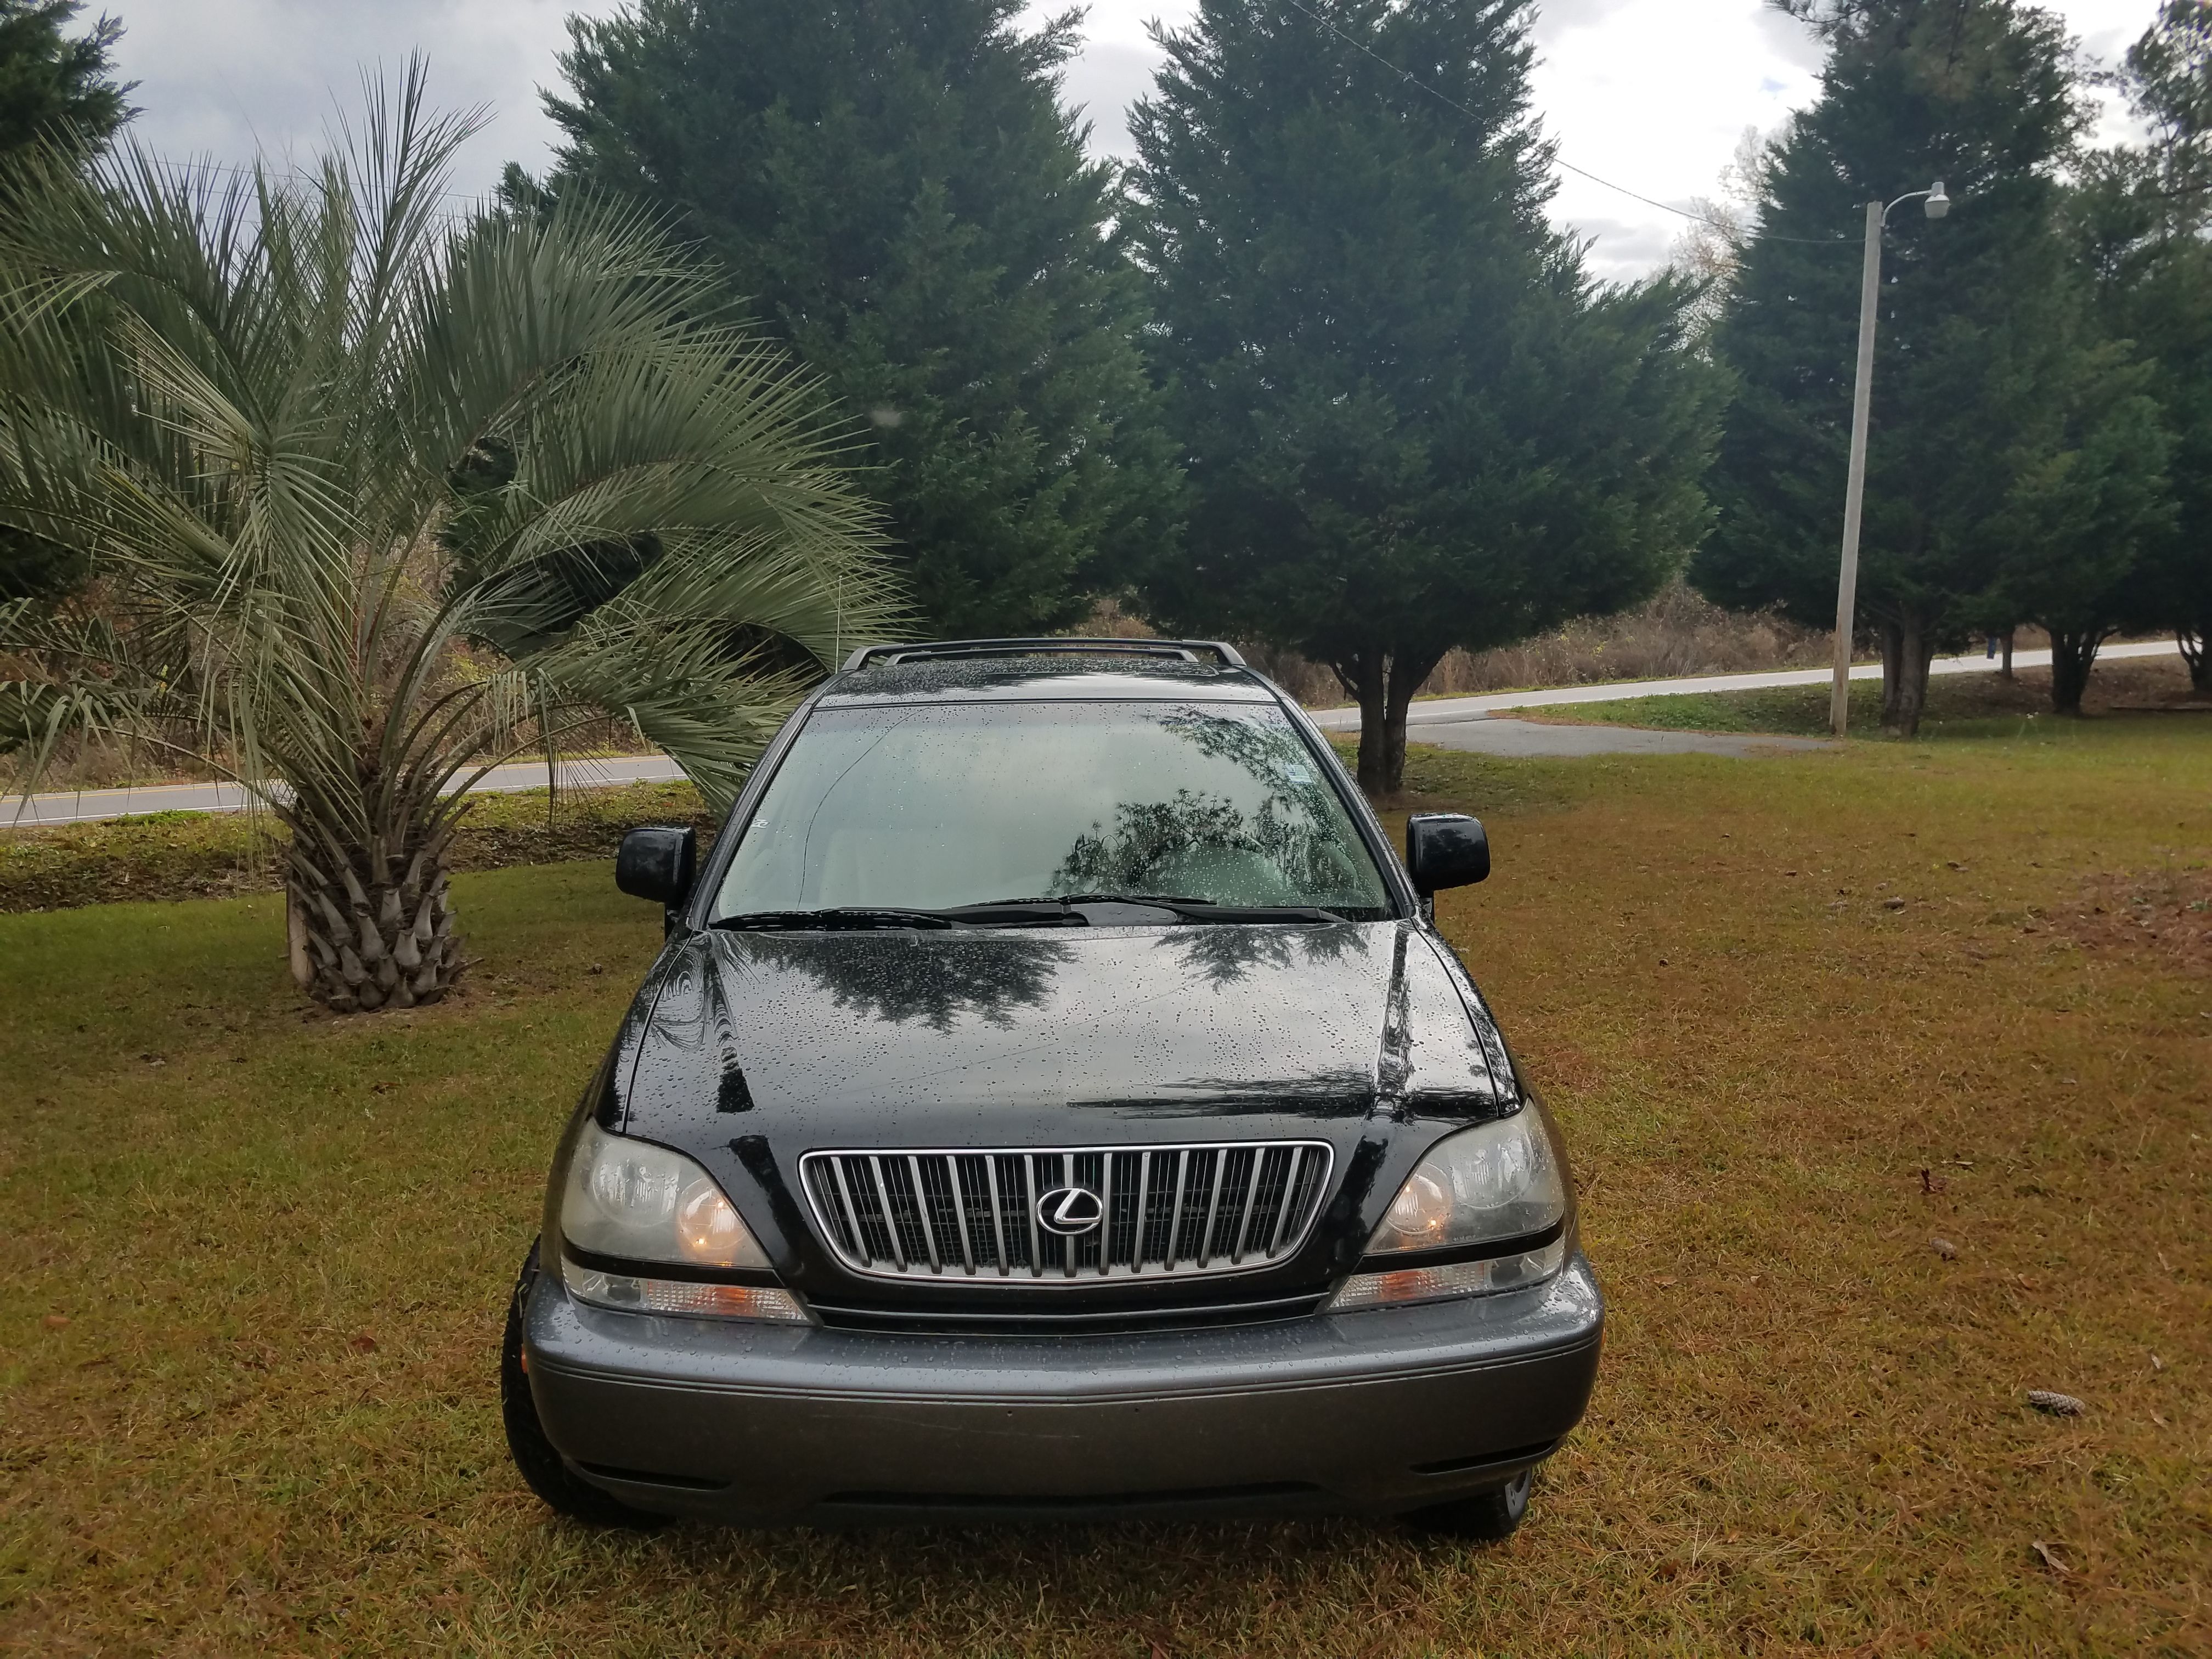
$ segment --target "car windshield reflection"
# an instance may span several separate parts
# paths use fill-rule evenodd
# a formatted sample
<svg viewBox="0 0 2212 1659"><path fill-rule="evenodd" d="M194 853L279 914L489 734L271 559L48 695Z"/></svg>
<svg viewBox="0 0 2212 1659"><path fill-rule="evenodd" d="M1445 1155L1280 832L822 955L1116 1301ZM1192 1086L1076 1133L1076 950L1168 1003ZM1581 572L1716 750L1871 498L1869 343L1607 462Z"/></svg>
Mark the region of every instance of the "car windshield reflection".
<svg viewBox="0 0 2212 1659"><path fill-rule="evenodd" d="M920 926L923 913L1104 896L1153 896L1183 908L1151 921L1262 921L1282 911L1284 920L1378 920L1390 915L1388 890L1342 799L1290 719L1273 707L1156 702L1038 703L839 708L816 711L789 750L742 835L715 901L715 921L798 925L823 912L822 926L896 925L902 911ZM1022 917L968 917L985 925L1018 925Z"/></svg>

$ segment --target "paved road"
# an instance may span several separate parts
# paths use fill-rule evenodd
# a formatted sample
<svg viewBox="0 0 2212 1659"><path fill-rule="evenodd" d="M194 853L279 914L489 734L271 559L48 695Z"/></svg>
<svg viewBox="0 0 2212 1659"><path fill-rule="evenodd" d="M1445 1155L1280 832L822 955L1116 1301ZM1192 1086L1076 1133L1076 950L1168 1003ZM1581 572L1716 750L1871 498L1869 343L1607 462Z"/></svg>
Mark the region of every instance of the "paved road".
<svg viewBox="0 0 2212 1659"><path fill-rule="evenodd" d="M165 811L230 813L245 810L246 792L234 783L201 783L41 794L32 797L27 808L17 818L18 796L0 796L0 827L65 824ZM674 762L663 755L562 762L559 782L563 788L678 778L684 775ZM547 766L541 761L514 763L495 769L477 787L495 793L544 788L547 782Z"/></svg>
<svg viewBox="0 0 2212 1659"><path fill-rule="evenodd" d="M1741 755L1820 746L1820 740L1588 726L1565 726L1489 718L1494 711L1675 695L1823 684L1830 671L1808 670L1619 683L1423 701L1409 711L1408 725L1423 728L1419 740L1449 747L1514 756L1571 756L1603 753L1710 753ZM56 825L165 811L228 812L244 810L245 793L233 784L188 784L40 794L17 816L19 797L0 795L0 824ZM562 787L678 778L682 770L665 756L562 762L559 778ZM494 793L544 787L545 763L533 761L496 768L477 787ZM2106 646L2100 661L2178 654L2173 643ZM1995 665L1979 655L1939 659L1930 667L1936 675L1991 671ZM1356 708L1316 711L1315 720L1326 730L1356 731L1359 718ZM2048 665L2047 650L2016 653L2017 667ZM1853 668L1853 678L1877 678L1881 670L1873 665Z"/></svg>
<svg viewBox="0 0 2212 1659"><path fill-rule="evenodd" d="M1683 695L1827 684L1832 671L1819 669L1614 683L1415 702L1408 714L1409 726L1461 722L1498 710L1618 701L1661 695ZM2147 657L2178 655L2178 647L2170 641L2106 646L2099 653L2099 662ZM1936 659L1929 672L1939 675L1992 672L1997 664L1978 654ZM1357 730L1360 720L1356 707L1316 711L1313 718L1326 730ZM2015 653L2015 667L2048 666L2050 652L2040 650ZM1881 671L1878 664L1853 667L1853 679L1879 679Z"/></svg>

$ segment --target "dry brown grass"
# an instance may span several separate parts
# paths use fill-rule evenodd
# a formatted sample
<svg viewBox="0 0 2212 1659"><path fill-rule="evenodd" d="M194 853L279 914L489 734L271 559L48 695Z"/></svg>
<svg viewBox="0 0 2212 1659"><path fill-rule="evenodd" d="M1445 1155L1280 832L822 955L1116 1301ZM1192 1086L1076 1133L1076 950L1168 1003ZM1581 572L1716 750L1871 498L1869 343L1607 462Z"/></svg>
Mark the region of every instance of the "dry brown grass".
<svg viewBox="0 0 2212 1659"><path fill-rule="evenodd" d="M466 878L462 901L487 967L457 1005L395 1017L306 1023L284 990L276 907L265 898L0 918L0 1048L13 1095L0 1157L0 1644L21 1654L1002 1655L2200 1654L2212 1650L2212 994L2200 969L2123 932L2081 944L2057 921L2115 896L2197 893L2212 836L2212 733L2150 720L2094 725L2075 741L1867 748L1756 763L1697 757L1510 763L1430 751L1415 757L1418 787L1492 816L1498 875L1444 902L1443 918L1567 1127L1613 1322L1591 1416L1541 1478L1530 1524L1499 1550L1420 1544L1367 1523L756 1536L694 1528L644 1540L588 1535L549 1518L519 1485L501 1449L490 1364L507 1277L528 1238L550 1136L657 940L653 916L612 895L602 865ZM2039 1416L2023 1400L2037 1386L2086 1399L2080 1419Z"/></svg>
<svg viewBox="0 0 2212 1659"><path fill-rule="evenodd" d="M1422 696L1463 696L1498 690L1725 672L1817 667L1828 662L1832 634L1802 628L1773 613L1734 614L1710 603L1678 580L1643 605L1614 617L1581 619L1519 644L1474 653L1459 649L1447 654L1423 687ZM1342 689L1327 669L1291 653L1248 647L1250 660L1310 706L1335 706L1346 701Z"/></svg>
<svg viewBox="0 0 2212 1659"><path fill-rule="evenodd" d="M2075 941L2089 951L2109 957L2145 956L2162 960L2179 971L2203 975L2212 983L2212 870L2166 868L2130 874L2100 874L2088 879L2076 902L2047 918L2054 931Z"/></svg>
<svg viewBox="0 0 2212 1659"><path fill-rule="evenodd" d="M1713 605L1678 579L1644 605L1615 617L1579 619L1518 645L1479 653L1455 650L1447 654L1423 688L1423 696L1457 696L1504 690L1723 672L1820 666L1829 659L1831 633L1803 629L1771 612L1739 614ZM1240 647L1250 662L1310 707L1343 704L1346 694L1329 670L1291 652L1247 642ZM1155 630L1110 599L1098 604L1076 632L1109 637L1150 637Z"/></svg>

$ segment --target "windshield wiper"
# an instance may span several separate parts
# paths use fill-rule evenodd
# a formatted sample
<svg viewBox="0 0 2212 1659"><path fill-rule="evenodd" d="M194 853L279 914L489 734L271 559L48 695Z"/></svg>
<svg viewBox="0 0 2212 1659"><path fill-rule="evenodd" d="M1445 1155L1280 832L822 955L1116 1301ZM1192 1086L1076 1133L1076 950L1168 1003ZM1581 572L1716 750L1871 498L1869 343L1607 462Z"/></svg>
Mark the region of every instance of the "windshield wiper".
<svg viewBox="0 0 2212 1659"><path fill-rule="evenodd" d="M714 928L734 931L816 931L921 928L947 929L957 924L939 912L921 909L846 907L818 909L746 913L718 919L709 925Z"/></svg>
<svg viewBox="0 0 2212 1659"><path fill-rule="evenodd" d="M1345 918L1326 908L1306 906L1243 906L1182 896L1123 893L1087 893L1060 896L995 901L991 904L948 910L945 915L964 918L971 911L1021 909L1046 913L1052 908L1091 904L1122 904L1164 909L1186 921L1229 925L1285 921L1340 924Z"/></svg>
<svg viewBox="0 0 2212 1659"><path fill-rule="evenodd" d="M715 920L711 927L732 931L844 931L1086 925L1086 918L1053 900L1037 902L986 903L937 909L873 907L834 907L821 909L747 913Z"/></svg>
<svg viewBox="0 0 2212 1659"><path fill-rule="evenodd" d="M838 907L817 909L746 913L718 919L710 924L714 928L732 931L849 931L1091 925L1091 919L1075 906L1115 904L1166 910L1185 921L1231 925L1289 921L1338 924L1346 919L1328 909L1302 906L1237 906L1197 898L1155 895L1093 893L1059 896L1000 900L939 909L870 907Z"/></svg>

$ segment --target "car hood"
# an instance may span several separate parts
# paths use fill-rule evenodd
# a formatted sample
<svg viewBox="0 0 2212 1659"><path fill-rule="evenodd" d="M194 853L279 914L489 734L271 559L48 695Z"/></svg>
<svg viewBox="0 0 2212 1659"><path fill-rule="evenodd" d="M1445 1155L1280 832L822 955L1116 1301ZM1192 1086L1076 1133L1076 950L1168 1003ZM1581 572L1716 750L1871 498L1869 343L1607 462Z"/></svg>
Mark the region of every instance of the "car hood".
<svg viewBox="0 0 2212 1659"><path fill-rule="evenodd" d="M672 939L635 1002L610 1066L602 1113L630 1133L687 1147L766 1146L785 1158L811 1147L1097 1146L1320 1132L1342 1145L1374 1114L1469 1121L1509 1110L1518 1096L1503 1042L1460 965L1413 923L1218 926L785 933L708 931ZM1238 1119L1215 1129L1189 1120Z"/></svg>

